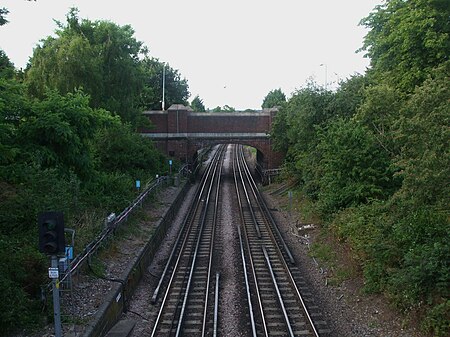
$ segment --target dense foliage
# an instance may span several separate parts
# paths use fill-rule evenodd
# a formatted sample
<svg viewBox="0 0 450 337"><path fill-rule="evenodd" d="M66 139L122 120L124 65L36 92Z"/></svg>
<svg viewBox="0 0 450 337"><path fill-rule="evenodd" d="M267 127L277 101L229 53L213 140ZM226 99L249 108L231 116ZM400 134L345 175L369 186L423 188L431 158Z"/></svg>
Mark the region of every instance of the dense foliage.
<svg viewBox="0 0 450 337"><path fill-rule="evenodd" d="M262 104L262 108L271 108L279 106L282 106L286 101L286 97L284 93L282 92L280 88L271 91L266 95L264 99Z"/></svg>
<svg viewBox="0 0 450 337"><path fill-rule="evenodd" d="M231 112L235 112L236 110L235 108L228 105L224 105L223 107L218 106L210 111L213 112L227 112L225 113Z"/></svg>
<svg viewBox="0 0 450 337"><path fill-rule="evenodd" d="M311 199L329 231L349 245L359 261L364 274L366 291L384 292L398 307L406 312L414 311L422 317L422 326L438 337L450 334L450 245L449 198L450 156L449 151L450 119L450 35L449 26L450 6L448 1L391 0L378 7L361 23L370 29L365 39L363 48L371 60L371 66L366 75L356 75L342 83L334 93L312 84L297 91L276 116L272 135L276 148L286 152L286 170L299 181L300 190Z"/></svg>
<svg viewBox="0 0 450 337"><path fill-rule="evenodd" d="M161 109L163 67L165 67L166 86L165 97L166 108L175 103L186 104L189 95L187 81L175 70L154 58L149 57L146 48L133 37L135 31L129 26L120 26L108 21L91 21L87 19L79 19L77 9L72 9L67 16L66 24L59 22L55 37L46 37L35 50L31 62L31 67L27 70L26 82L31 95L38 98L43 98L48 88L55 89L64 94L80 88L91 97L90 106L94 108L104 108L120 116L123 121L130 122L135 125L139 122L139 112L145 109Z"/></svg>
<svg viewBox="0 0 450 337"><path fill-rule="evenodd" d="M192 101L190 105L193 110L193 111L198 112L205 112L206 110L205 106L204 105L203 100L197 95Z"/></svg>
<svg viewBox="0 0 450 337"><path fill-rule="evenodd" d="M173 104L181 104L188 105L189 88L186 80L181 78L180 73L176 70L165 64L158 61L158 59L146 56L141 63L144 79L144 88L140 97L140 106L146 110L160 110L162 107L162 93L163 73L165 76L164 90L165 92L165 109L169 108Z"/></svg>
<svg viewBox="0 0 450 337"><path fill-rule="evenodd" d="M165 159L155 148L152 141L135 133L140 109L160 106L161 78L163 63L146 55L141 60L142 44L134 39L131 26L120 27L110 22L80 20L75 9L67 15L67 25L59 23L56 37L48 37L37 47L25 73L18 73L5 53L0 50L0 290L8 300L0 303L0 330L7 335L36 328L46 323L49 309L44 310L40 298L41 286L48 282L48 259L38 252L37 214L47 210L64 211L66 227L77 229L75 253L79 252L102 229L102 219L111 212L121 212L136 195L135 180L140 179L144 184L162 171ZM167 87L167 103L185 103L189 94L186 80L182 80L177 72L166 65ZM5 13L3 9L0 13L2 20Z"/></svg>

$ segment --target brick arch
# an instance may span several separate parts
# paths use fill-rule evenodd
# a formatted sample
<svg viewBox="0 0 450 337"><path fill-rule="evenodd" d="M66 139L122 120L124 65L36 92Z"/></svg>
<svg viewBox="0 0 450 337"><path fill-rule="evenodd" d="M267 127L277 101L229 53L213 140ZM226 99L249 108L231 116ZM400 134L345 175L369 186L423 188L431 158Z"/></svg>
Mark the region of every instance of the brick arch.
<svg viewBox="0 0 450 337"><path fill-rule="evenodd" d="M142 135L152 138L159 149L169 156L188 163L192 161L196 151L203 147L216 144L233 143L252 146L258 150L258 162L263 169L272 169L280 166L284 157L283 154L273 151L269 134L273 118L277 110L273 109L250 113L246 112L224 113L197 113L182 105L173 105L166 111L147 111L143 113L154 125L154 129L140 129Z"/></svg>

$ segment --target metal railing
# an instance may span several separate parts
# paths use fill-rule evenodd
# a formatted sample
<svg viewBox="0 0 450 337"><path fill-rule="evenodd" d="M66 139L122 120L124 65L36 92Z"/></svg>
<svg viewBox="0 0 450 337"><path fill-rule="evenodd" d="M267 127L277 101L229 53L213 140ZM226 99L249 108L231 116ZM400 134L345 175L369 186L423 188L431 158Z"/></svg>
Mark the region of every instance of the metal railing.
<svg viewBox="0 0 450 337"><path fill-rule="evenodd" d="M107 224L97 237L86 246L83 251L76 256L70 264L70 268L60 280L62 282L80 268L92 255L96 253L99 248L111 235L113 232L125 222L130 214L145 200L149 193L168 183L170 179L168 176L163 176L155 179L149 183L142 193L139 194L118 216L113 219L108 217L105 221Z"/></svg>

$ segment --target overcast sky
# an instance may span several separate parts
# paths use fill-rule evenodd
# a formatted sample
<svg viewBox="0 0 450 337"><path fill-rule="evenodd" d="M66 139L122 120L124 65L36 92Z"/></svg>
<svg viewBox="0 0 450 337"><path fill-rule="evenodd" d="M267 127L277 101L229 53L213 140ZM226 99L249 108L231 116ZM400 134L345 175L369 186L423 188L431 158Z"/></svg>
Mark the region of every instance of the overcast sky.
<svg viewBox="0 0 450 337"><path fill-rule="evenodd" d="M211 108L227 104L241 110L249 108L259 109L266 94L271 90L279 88L289 97L293 91L302 87L310 77L323 86L327 80L329 89L340 79L344 79L357 72L362 74L370 62L360 53L355 52L361 47L366 30L358 25L359 21L370 13L382 0L199 0L131 0L123 1L101 0L39 0L30 2L23 0L2 0L0 7L6 7L10 12L6 18L11 22L0 28L0 45L17 68L24 68L35 46L40 40L53 33L56 27L54 20L63 21L70 7L77 7L80 11L80 17L95 20L103 19L112 21L120 25L130 24L135 29L135 37L148 47L151 55L160 59L179 71L188 81L192 99L196 94L202 98L206 107Z"/></svg>

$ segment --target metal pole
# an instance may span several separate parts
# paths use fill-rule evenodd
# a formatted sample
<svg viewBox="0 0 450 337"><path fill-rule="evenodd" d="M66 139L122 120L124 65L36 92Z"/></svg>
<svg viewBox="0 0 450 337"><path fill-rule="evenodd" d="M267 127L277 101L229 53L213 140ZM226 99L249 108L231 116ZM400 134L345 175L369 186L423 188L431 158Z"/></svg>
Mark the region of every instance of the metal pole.
<svg viewBox="0 0 450 337"><path fill-rule="evenodd" d="M165 63L163 63L163 76L162 93L162 110L165 111Z"/></svg>
<svg viewBox="0 0 450 337"><path fill-rule="evenodd" d="M53 301L54 313L55 336L56 337L62 337L61 319L60 306L59 282L59 278L54 278L53 277L52 282ZM58 268L58 260L57 256L53 255L52 257L51 255L51 267L54 268Z"/></svg>

